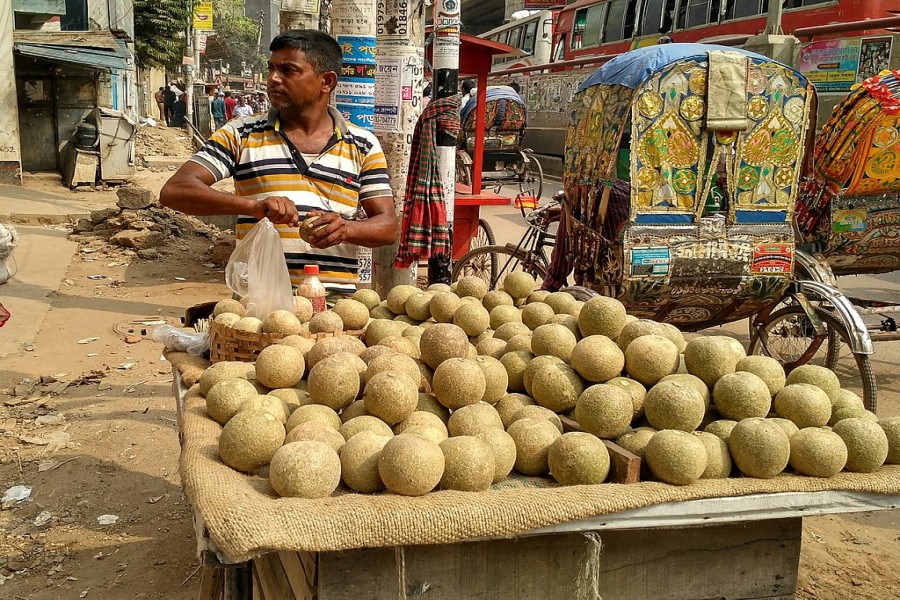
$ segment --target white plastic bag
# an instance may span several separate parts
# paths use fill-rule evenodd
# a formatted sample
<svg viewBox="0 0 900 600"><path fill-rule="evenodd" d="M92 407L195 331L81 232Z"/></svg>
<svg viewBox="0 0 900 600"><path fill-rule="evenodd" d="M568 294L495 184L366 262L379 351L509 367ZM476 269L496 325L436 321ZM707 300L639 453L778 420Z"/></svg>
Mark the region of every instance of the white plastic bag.
<svg viewBox="0 0 900 600"><path fill-rule="evenodd" d="M152 339L157 342L163 344L166 349L184 352L197 356L201 356L209 350L209 336L208 332L194 332L176 328L170 325L161 325L153 328L151 335Z"/></svg>
<svg viewBox="0 0 900 600"><path fill-rule="evenodd" d="M289 274L280 237L276 227L265 217L255 225L247 235L237 245L226 267L225 274L227 286L236 294L248 297L247 315L262 319L275 310L293 310L294 302Z"/></svg>

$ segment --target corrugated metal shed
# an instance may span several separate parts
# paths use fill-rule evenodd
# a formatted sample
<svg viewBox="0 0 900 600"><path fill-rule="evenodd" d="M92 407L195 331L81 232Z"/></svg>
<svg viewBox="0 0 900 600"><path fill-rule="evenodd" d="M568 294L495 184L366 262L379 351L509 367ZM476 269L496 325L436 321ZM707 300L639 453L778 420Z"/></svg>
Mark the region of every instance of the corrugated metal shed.
<svg viewBox="0 0 900 600"><path fill-rule="evenodd" d="M65 63L95 69L110 70L114 69L129 70L133 65L133 58L124 41L113 37L110 33L62 32L54 33L49 35L43 32L24 34L17 31L14 35L14 49L21 54L55 62Z"/></svg>

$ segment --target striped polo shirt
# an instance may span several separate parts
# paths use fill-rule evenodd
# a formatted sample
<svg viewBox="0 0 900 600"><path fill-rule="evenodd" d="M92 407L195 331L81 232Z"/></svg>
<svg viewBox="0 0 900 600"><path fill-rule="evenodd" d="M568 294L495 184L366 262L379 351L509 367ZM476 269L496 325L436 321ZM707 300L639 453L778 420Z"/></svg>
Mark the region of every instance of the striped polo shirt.
<svg viewBox="0 0 900 600"><path fill-rule="evenodd" d="M213 133L191 160L206 167L218 181L233 176L236 195L260 199L275 195L289 197L296 206L302 221L310 210L334 211L350 221L360 216L360 203L372 198L392 195L384 154L377 139L372 133L347 123L336 109L329 105L328 110L334 122L334 134L321 153L312 158L299 152L282 131L277 109L261 114L235 119ZM358 277L357 245L343 244L326 249L313 248L301 239L297 227L277 225L293 285L301 281L305 264L317 264L320 268L320 279L333 291L352 292ZM242 240L258 220L248 216L238 216L235 234L238 240Z"/></svg>

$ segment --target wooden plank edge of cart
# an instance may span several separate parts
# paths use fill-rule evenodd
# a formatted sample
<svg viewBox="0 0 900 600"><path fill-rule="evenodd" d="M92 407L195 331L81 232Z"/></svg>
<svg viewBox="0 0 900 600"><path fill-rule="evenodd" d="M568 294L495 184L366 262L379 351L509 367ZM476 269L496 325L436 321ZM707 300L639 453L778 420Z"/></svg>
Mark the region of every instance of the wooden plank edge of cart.
<svg viewBox="0 0 900 600"><path fill-rule="evenodd" d="M705 597L725 597L732 599L793 599L797 584L803 517L900 508L900 496L858 492L827 491L823 492L791 492L704 499L655 505L536 529L511 538L478 538L459 544L356 549L340 552L274 551L236 565L221 554L206 530L202 515L192 510L202 570L199 600L327 600L392 599L419 595L440 600L481 597L529 600L583 597L613 597L626 600L653 598L684 600ZM627 473L640 469L640 460L626 451L613 450L611 467ZM186 390L176 369L174 387L180 424ZM567 420L565 427L570 430L577 425Z"/></svg>

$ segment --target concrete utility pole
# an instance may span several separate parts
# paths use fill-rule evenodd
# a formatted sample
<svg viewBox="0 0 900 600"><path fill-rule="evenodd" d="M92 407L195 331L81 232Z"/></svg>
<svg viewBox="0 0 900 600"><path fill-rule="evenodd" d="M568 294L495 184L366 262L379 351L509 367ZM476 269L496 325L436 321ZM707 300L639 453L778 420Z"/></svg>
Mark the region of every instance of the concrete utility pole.
<svg viewBox="0 0 900 600"><path fill-rule="evenodd" d="M335 93L335 106L349 123L372 132L374 117L376 28L375 20L376 0L338 0L334 2L323 0L321 8L320 28L322 19L343 50L342 69L338 75L338 84ZM373 277L371 248L359 247L359 284L364 287L371 287Z"/></svg>
<svg viewBox="0 0 900 600"><path fill-rule="evenodd" d="M451 97L458 93L458 78L460 38L460 0L436 0L433 9L434 37L433 46L433 92L435 100ZM457 139L441 132L438 139L438 155L448 222L452 248L455 190L455 150ZM429 283L450 283L452 257L448 255L434 255L429 260Z"/></svg>
<svg viewBox="0 0 900 600"><path fill-rule="evenodd" d="M185 86L184 99L186 107L186 119L189 124L194 125L193 94L193 86L195 73L199 65L199 38L200 32L191 25L186 35L188 46L186 50L186 58L190 58L190 62L185 65Z"/></svg>
<svg viewBox="0 0 900 600"><path fill-rule="evenodd" d="M13 47L14 14L11 3L0 1L0 140L0 184L8 184L21 185L21 165L20 142L17 97Z"/></svg>
<svg viewBox="0 0 900 600"><path fill-rule="evenodd" d="M290 29L319 29L319 10L320 12L319 0L282 0L281 5L279 31L283 32Z"/></svg>
<svg viewBox="0 0 900 600"><path fill-rule="evenodd" d="M394 0L377 0L376 13L376 34L377 48L376 61L374 130L384 149L393 191L396 212L398 219L402 212L412 137L421 109L421 92L424 86L424 1ZM375 249L373 253L375 288L383 297L394 286L413 282L415 265L409 269L394 269L394 262L400 242L391 246Z"/></svg>

